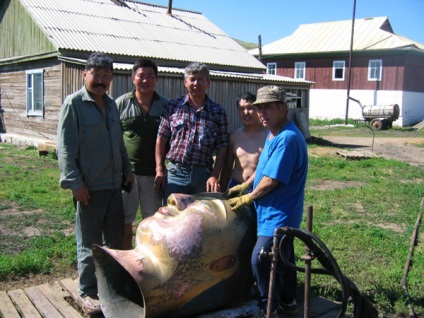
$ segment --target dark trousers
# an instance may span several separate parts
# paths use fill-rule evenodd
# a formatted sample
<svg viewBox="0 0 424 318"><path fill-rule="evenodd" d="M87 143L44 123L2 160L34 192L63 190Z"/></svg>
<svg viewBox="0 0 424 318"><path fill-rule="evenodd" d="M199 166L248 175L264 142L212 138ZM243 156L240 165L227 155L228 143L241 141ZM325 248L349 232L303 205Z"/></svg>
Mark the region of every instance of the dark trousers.
<svg viewBox="0 0 424 318"><path fill-rule="evenodd" d="M97 280L95 274L95 266L91 248L93 244L97 244L101 246L105 246L116 249L122 249L124 236L124 215L121 188L113 190L107 190L90 192L89 204L85 206L82 202L77 202L76 215L76 229L77 255L79 279L79 292L81 296L92 295L97 295Z"/></svg>
<svg viewBox="0 0 424 318"><path fill-rule="evenodd" d="M251 260L254 278L255 277L260 294L258 304L261 309L267 309L267 304L270 278L271 258L269 257L263 257L260 261L258 257L262 247L265 252L270 252L273 244L273 237L263 236L259 236L253 251ZM276 279L274 283L273 296L272 311L276 310L278 306L281 302L286 304L290 303L297 298L297 274L296 270L290 268L285 265L279 256L277 263ZM278 251L284 253L291 263L295 263L293 240L293 238L289 238L288 248L284 251Z"/></svg>

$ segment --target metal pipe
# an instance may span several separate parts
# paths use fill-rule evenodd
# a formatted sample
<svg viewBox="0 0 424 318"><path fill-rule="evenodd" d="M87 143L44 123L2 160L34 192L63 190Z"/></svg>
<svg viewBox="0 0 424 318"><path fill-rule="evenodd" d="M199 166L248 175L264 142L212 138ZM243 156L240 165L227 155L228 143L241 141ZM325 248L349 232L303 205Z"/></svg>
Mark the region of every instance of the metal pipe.
<svg viewBox="0 0 424 318"><path fill-rule="evenodd" d="M415 244L416 245L418 234L418 229L421 222L423 208L424 206L424 197L423 197L420 208L411 238L409 253L405 264L403 276L401 282L401 284L405 293L405 295L407 299L407 304L409 311L409 318L413 318L417 317L415 313L411 303L411 299L408 291L407 282L407 278L411 263Z"/></svg>
<svg viewBox="0 0 424 318"><path fill-rule="evenodd" d="M352 55L354 39L354 27L355 23L356 7L356 0L354 0L353 12L352 21L351 34L351 38L349 54L349 65L348 84L347 92L346 109L345 120L345 124L347 124L348 120L349 104L349 100L351 84L351 80L352 62Z"/></svg>
<svg viewBox="0 0 424 318"><path fill-rule="evenodd" d="M172 15L172 0L168 0L168 2L167 15L173 16Z"/></svg>
<svg viewBox="0 0 424 318"><path fill-rule="evenodd" d="M306 245L305 248L305 254L302 258L305 262L305 277L304 304L304 318L308 318L310 313L310 304L311 282L311 262L313 258L312 255L310 248ZM313 209L313 207L312 206L308 206L307 211L307 231L312 232Z"/></svg>
<svg viewBox="0 0 424 318"><path fill-rule="evenodd" d="M262 61L262 44L261 35L259 35L258 38L258 43L259 55L258 57L259 61L263 62Z"/></svg>
<svg viewBox="0 0 424 318"><path fill-rule="evenodd" d="M268 295L267 310L267 318L271 318L270 317L272 310L273 292L276 274L277 269L278 255L279 236L277 235L278 229L274 230L273 245L271 249L271 261L270 278Z"/></svg>

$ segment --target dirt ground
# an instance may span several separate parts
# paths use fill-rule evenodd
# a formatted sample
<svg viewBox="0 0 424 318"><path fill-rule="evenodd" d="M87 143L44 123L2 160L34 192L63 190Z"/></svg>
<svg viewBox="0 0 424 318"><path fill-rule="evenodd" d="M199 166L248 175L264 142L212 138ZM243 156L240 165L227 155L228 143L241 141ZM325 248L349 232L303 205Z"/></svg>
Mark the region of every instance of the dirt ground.
<svg viewBox="0 0 424 318"><path fill-rule="evenodd" d="M424 147L418 147L413 144L424 144L424 138L399 138L377 137L373 139L373 137L353 137L331 136L315 137L320 138L331 147L314 147L309 150L310 155L340 156L336 153L340 151L349 151L356 150L366 152L389 159L393 159L409 163L419 168L424 169ZM27 287L47 283L52 283L64 278L77 278L76 266L63 272L46 275L35 275L11 281L2 281L0 278L0 291ZM343 187L339 182L328 182L323 186L327 189L331 189ZM10 214L23 213L40 213L43 211L9 211ZM5 229L0 226L0 233L6 234L5 231L9 234L10 230ZM73 233L73 228L70 228L68 232ZM37 235L35 230L32 235ZM26 234L30 236L31 232Z"/></svg>
<svg viewBox="0 0 424 318"><path fill-rule="evenodd" d="M323 136L322 139L330 143L333 148L329 148L325 147L321 148L315 148L310 150L310 154L336 155L339 150L355 150L367 152L384 158L397 160L408 163L419 168L424 169L424 147L418 147L417 144L424 144L424 138L406 138L402 137L398 138L380 137L354 137L332 136Z"/></svg>

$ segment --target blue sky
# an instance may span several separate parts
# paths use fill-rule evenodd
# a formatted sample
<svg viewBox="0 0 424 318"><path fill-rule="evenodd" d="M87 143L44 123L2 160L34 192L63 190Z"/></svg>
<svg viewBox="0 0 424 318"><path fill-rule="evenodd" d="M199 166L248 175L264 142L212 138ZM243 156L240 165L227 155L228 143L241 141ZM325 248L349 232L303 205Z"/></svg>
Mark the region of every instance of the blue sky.
<svg viewBox="0 0 424 318"><path fill-rule="evenodd" d="M216 0L173 0L173 7L196 11L200 12L231 37L250 42L257 43L259 33L261 37L263 46L293 33L300 24L304 24L352 19L353 13L354 0ZM424 0L356 0L356 18L387 16L395 33L401 35L424 45ZM141 0L144 2L168 6L168 0Z"/></svg>

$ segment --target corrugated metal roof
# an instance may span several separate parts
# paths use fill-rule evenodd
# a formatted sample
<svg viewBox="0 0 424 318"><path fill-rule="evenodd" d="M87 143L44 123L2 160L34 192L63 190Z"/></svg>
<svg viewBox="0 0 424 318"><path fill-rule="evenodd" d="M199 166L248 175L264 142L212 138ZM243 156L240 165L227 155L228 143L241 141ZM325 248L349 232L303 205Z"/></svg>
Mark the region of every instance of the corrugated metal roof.
<svg viewBox="0 0 424 318"><path fill-rule="evenodd" d="M291 35L262 47L262 54L267 55L290 54L313 53L334 52L341 52L350 50L352 20L349 20L342 21L308 24L300 25L298 29ZM393 33L390 23L387 17L377 17L373 18L355 19L354 37L353 46L353 51L383 50L409 47L413 48L424 49L424 46L420 44ZM259 54L258 49L248 51L255 55Z"/></svg>
<svg viewBox="0 0 424 318"><path fill-rule="evenodd" d="M172 16L167 15L167 7L132 1L120 0L125 5L119 5L110 0L20 0L24 6L43 30L58 50L97 51L102 51L108 54L139 57L147 57L166 60L185 62L197 61L209 64L263 70L265 66L241 46L199 12L176 9L172 9Z"/></svg>
<svg viewBox="0 0 424 318"><path fill-rule="evenodd" d="M313 84L316 83L312 81L308 81L282 76L276 75L272 75L261 73L246 73L226 71L222 71L210 70L210 74L211 76L242 79L259 80L267 82L272 81L285 83L302 84ZM171 73L184 75L184 68L172 67L166 67L158 66L158 73ZM114 62L113 64L114 70L118 70L131 71L134 64L124 63L118 63ZM78 64L85 65L86 61L81 59L74 58L60 57L61 60Z"/></svg>

